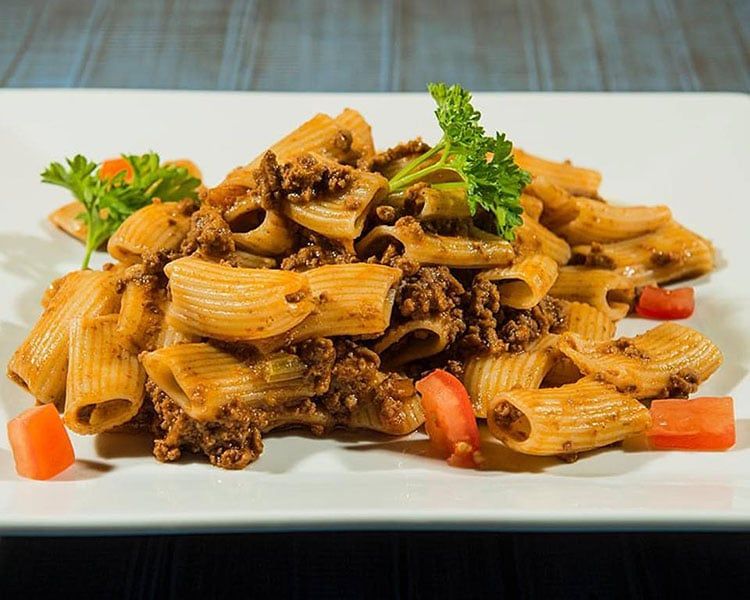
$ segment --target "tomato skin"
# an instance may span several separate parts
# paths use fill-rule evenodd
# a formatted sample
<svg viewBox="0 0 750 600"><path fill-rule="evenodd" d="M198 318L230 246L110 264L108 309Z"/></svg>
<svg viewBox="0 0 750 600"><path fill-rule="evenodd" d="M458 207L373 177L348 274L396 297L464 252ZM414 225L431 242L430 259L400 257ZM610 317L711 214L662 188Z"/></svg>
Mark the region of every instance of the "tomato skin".
<svg viewBox="0 0 750 600"><path fill-rule="evenodd" d="M30 408L9 421L7 425L8 437L15 461L17 473L24 477L40 480L50 479L72 465L75 460L74 451L69 436L55 407L50 404Z"/></svg>
<svg viewBox="0 0 750 600"><path fill-rule="evenodd" d="M646 286L643 290L635 309L637 314L647 318L667 320L688 318L693 314L695 306L694 293L693 288L688 287L671 290L664 289L653 286Z"/></svg>
<svg viewBox="0 0 750 600"><path fill-rule="evenodd" d="M654 400L651 405L652 427L646 434L653 449L707 450L725 450L735 445L736 435L732 397L702 397L691 400L675 399Z"/></svg>
<svg viewBox="0 0 750 600"><path fill-rule="evenodd" d="M100 166L98 173L100 179L111 179L121 172L125 172L125 181L132 181L133 175L133 169L129 162L123 158L106 159Z"/></svg>
<svg viewBox="0 0 750 600"><path fill-rule="evenodd" d="M416 388L420 395L423 409L426 417L425 426L432 443L446 456L450 465L461 467L476 467L481 461L479 431L468 394L462 383L452 375L441 369L437 369L416 383Z"/></svg>

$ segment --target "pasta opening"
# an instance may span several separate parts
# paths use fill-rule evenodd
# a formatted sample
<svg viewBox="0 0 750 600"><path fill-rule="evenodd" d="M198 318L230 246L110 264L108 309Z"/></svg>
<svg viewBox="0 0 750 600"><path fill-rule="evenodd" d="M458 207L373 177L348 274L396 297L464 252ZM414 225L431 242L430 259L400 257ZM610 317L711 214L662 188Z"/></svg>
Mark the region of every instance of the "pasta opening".
<svg viewBox="0 0 750 600"><path fill-rule="evenodd" d="M618 288L616 289L607 290L605 297L608 305L614 310L619 312L622 311L624 316L630 310L631 302L633 298L633 290L630 288Z"/></svg>
<svg viewBox="0 0 750 600"><path fill-rule="evenodd" d="M499 434L518 442L524 442L529 439L531 432L531 425L527 416L513 404L507 401L501 401L495 408L493 412L493 419Z"/></svg>
<svg viewBox="0 0 750 600"><path fill-rule="evenodd" d="M110 255L117 260L127 264L138 262L141 260L141 252L129 248L119 242L118 244L109 244L107 249Z"/></svg>
<svg viewBox="0 0 750 600"><path fill-rule="evenodd" d="M186 393L175 377L171 369L163 367L147 370L156 385L174 401L183 408L189 405L190 401Z"/></svg>
<svg viewBox="0 0 750 600"><path fill-rule="evenodd" d="M119 417L124 417L128 418L132 404L129 400L121 398L116 398L93 404L89 404L79 408L76 414L76 420L81 424L94 427L99 427L108 425L114 426Z"/></svg>
<svg viewBox="0 0 750 600"><path fill-rule="evenodd" d="M228 222L230 229L233 233L248 233L258 228L264 221L266 214L265 209L259 209L243 212L232 218Z"/></svg>
<svg viewBox="0 0 750 600"><path fill-rule="evenodd" d="M19 374L15 371L9 368L7 371L7 376L15 383L22 387L26 391L30 391L29 385L26 379L25 379Z"/></svg>
<svg viewBox="0 0 750 600"><path fill-rule="evenodd" d="M437 332L426 329L417 329L417 330L407 333L383 352L383 365L388 368L398 367L412 361L430 356L439 352L445 344L441 344L441 337Z"/></svg>
<svg viewBox="0 0 750 600"><path fill-rule="evenodd" d="M396 238L388 235L373 239L366 244L358 245L357 252L363 258L374 256L382 256L389 246L393 247L394 253L397 255L406 255L406 250L404 244Z"/></svg>
<svg viewBox="0 0 750 600"><path fill-rule="evenodd" d="M526 281L519 279L507 279L497 283L497 287L501 302L519 308L529 308L534 305L536 297L533 291ZM511 300L512 304L507 301Z"/></svg>

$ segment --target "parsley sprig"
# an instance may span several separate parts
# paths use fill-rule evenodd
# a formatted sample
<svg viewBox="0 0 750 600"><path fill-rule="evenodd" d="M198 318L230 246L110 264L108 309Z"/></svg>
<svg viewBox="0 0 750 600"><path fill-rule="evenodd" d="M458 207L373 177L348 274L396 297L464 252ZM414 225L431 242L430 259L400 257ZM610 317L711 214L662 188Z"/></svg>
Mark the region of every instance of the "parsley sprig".
<svg viewBox="0 0 750 600"><path fill-rule="evenodd" d="M515 164L512 154L512 143L501 133L489 137L479 122L481 115L471 104L472 94L458 85L448 86L444 83L430 83L427 88L437 104L435 114L444 135L437 144L402 168L390 181L390 192L398 192L438 171L451 170L460 177L460 181L431 184L435 189L465 189L470 212L473 216L479 206L494 215L498 234L508 240L514 240L514 229L522 223L520 197L523 187L530 182L530 175Z"/></svg>
<svg viewBox="0 0 750 600"><path fill-rule="evenodd" d="M65 164L52 162L41 175L43 182L67 188L82 204L85 210L77 217L88 226L82 268L87 268L93 251L104 243L131 214L158 198L163 202L179 201L188 198L197 199L197 188L201 181L191 175L186 168L173 165L161 164L158 154L152 152L142 155L122 155L132 168L132 178L127 179L124 170L113 177L100 177L99 172L100 165L81 155L65 160Z"/></svg>

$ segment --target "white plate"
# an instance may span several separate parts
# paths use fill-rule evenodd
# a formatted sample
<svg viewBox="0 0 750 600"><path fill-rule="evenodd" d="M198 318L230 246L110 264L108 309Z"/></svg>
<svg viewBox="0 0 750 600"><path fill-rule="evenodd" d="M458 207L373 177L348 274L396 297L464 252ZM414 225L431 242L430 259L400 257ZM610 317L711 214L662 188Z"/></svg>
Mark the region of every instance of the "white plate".
<svg viewBox="0 0 750 600"><path fill-rule="evenodd" d="M240 472L221 471L200 460L161 465L150 456L148 445L133 439L73 437L79 463L52 482L32 482L16 477L3 426L0 435L0 532L179 531L259 529L420 527L425 528L741 528L750 526L750 343L750 273L747 268L750 246L748 97L737 95L480 94L477 101L488 127L504 129L523 148L556 159L570 158L604 172L603 195L629 203L668 203L679 220L714 241L722 255L718 271L696 283L697 311L688 323L709 335L724 351L726 362L701 392L735 395L738 435L736 448L726 453L645 452L610 449L587 455L575 464L515 455L495 444L487 445L488 471L476 472L455 469L427 456L423 433L399 440L348 435L333 439L316 439L295 434L269 436L261 460ZM4 365L40 313L39 297L51 279L78 266L82 247L47 225L45 215L68 198L59 189L39 184L39 172L49 162L79 152L98 158L153 149L168 157L191 157L202 167L209 183L217 182L230 168L245 162L296 125L318 111L335 113L347 105L360 109L371 122L380 148L420 134L430 141L438 135L427 95L348 95L18 90L0 92L0 362ZM0 387L0 421L5 421L32 403L32 399L3 377ZM618 331L633 334L649 324L629 319Z"/></svg>

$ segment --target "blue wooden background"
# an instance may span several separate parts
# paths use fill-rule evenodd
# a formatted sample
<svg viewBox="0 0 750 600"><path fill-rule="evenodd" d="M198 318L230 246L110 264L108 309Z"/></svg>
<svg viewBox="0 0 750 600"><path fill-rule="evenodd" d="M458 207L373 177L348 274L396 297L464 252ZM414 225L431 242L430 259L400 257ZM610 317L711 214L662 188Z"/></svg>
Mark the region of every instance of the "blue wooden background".
<svg viewBox="0 0 750 600"><path fill-rule="evenodd" d="M382 91L422 90L428 80L457 81L475 90L617 90L750 91L750 2L746 0L165 0L0 0L0 87L61 86L253 90Z"/></svg>
<svg viewBox="0 0 750 600"><path fill-rule="evenodd" d="M246 90L380 91L423 90L427 80L457 81L475 90L750 91L750 0L304 0L0 0L0 87L120 87ZM422 534L406 533L303 534L55 539L0 539L0 598L186 598L191 597L396 598L482 597L569 598L721 598L723 589L746 590L750 587L750 537L746 535Z"/></svg>

